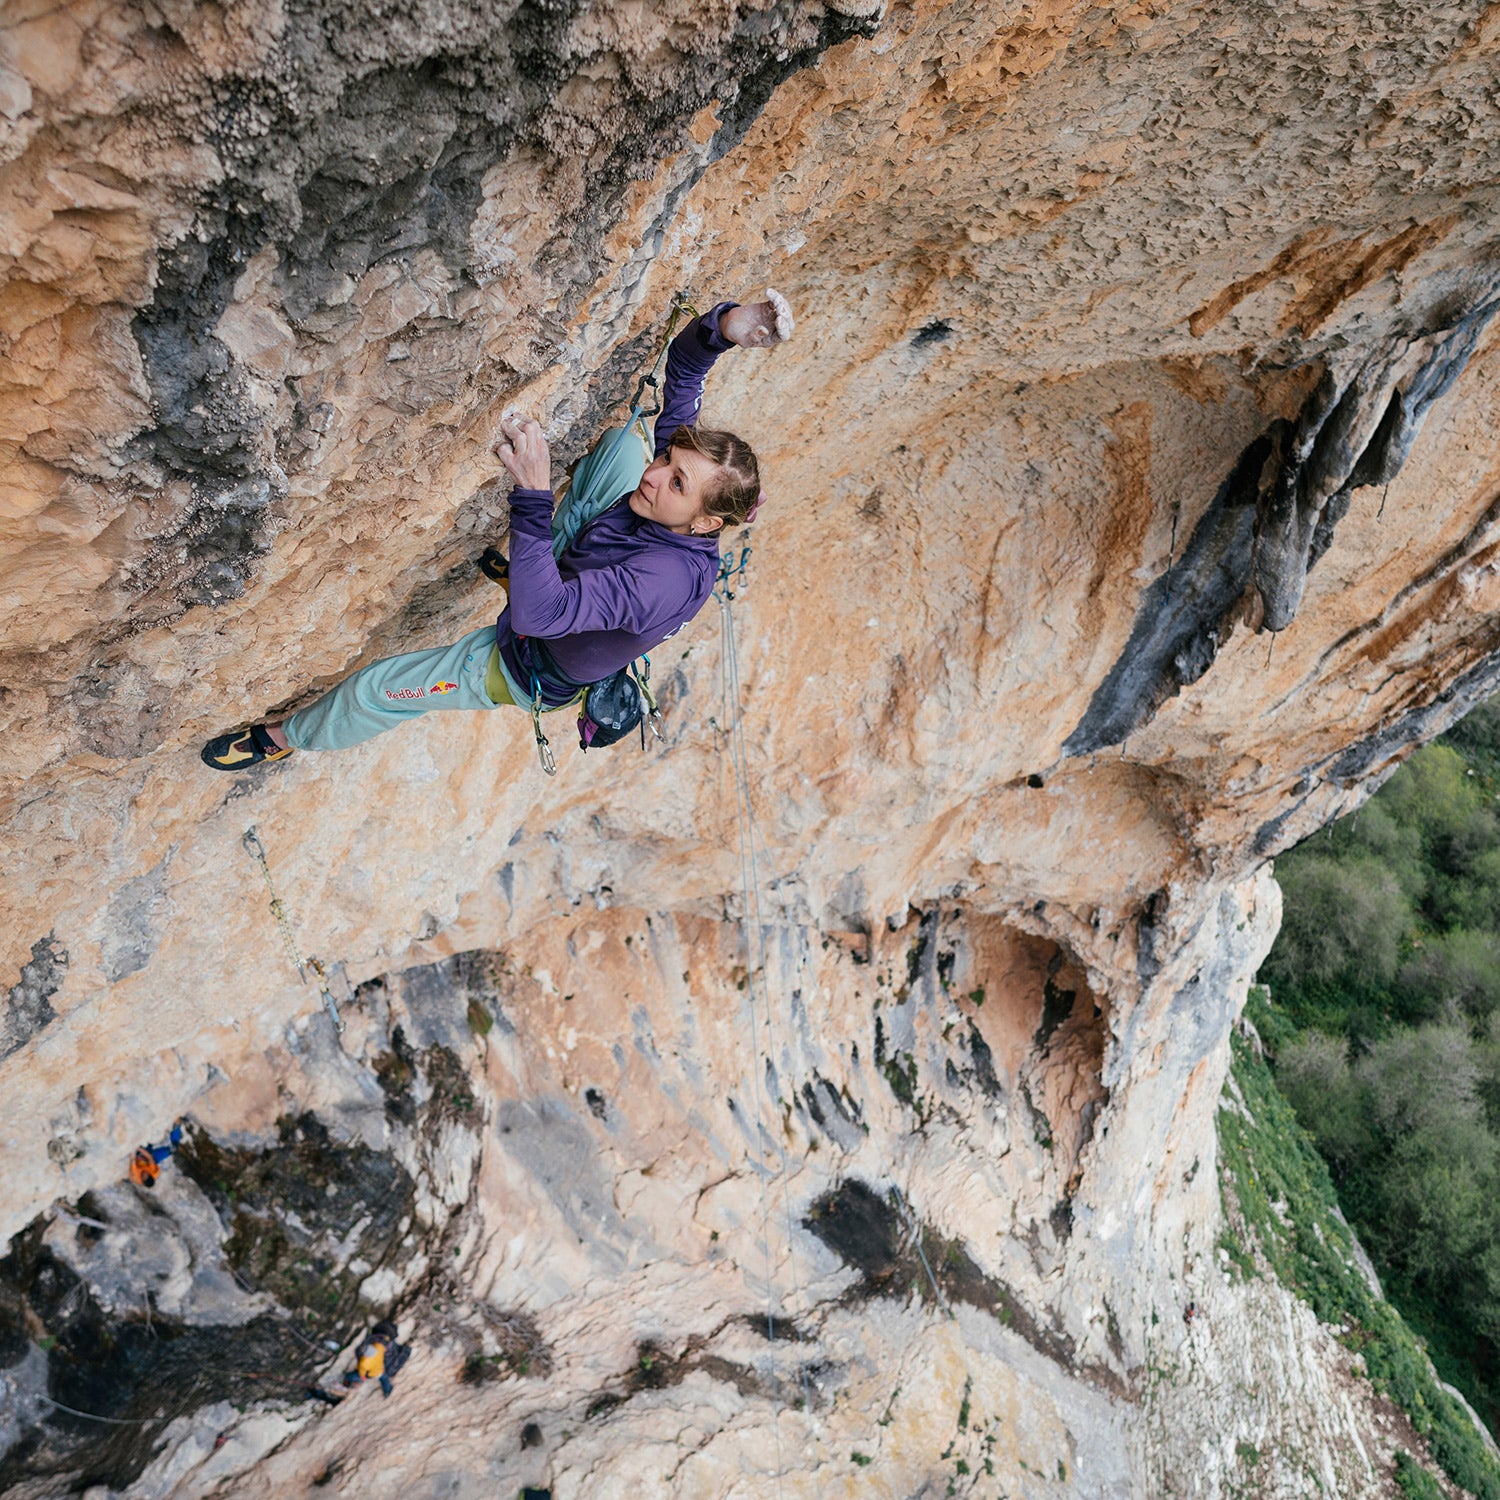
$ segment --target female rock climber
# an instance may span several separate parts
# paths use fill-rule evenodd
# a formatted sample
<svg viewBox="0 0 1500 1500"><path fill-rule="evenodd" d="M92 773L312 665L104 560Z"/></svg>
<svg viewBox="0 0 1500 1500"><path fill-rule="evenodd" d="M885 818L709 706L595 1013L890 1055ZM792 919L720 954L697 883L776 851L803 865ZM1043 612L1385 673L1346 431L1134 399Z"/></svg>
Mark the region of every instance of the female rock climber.
<svg viewBox="0 0 1500 1500"><path fill-rule="evenodd" d="M710 596L718 569L718 534L751 518L761 496L757 459L748 444L734 434L695 426L708 373L720 354L735 346L766 349L783 341L793 331L790 311L782 298L768 292L768 300L748 306L725 301L686 327L669 346L653 461L648 466L638 444L601 442L583 463L607 464L623 500L589 523L555 560L551 536L554 501L549 448L538 423L525 415L505 419L496 454L513 479L508 605L495 624L472 632L452 645L382 659L356 672L324 697L284 719L217 736L201 751L205 764L227 772L285 758L296 751L349 748L430 710L530 706L537 689L547 710L575 702L583 688L620 670L687 624Z"/></svg>

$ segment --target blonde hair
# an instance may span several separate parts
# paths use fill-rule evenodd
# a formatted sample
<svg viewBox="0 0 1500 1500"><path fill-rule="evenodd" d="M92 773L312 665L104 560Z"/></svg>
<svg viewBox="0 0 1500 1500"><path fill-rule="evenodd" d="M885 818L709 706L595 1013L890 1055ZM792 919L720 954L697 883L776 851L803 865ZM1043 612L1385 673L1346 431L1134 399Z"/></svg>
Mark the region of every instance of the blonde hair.
<svg viewBox="0 0 1500 1500"><path fill-rule="evenodd" d="M760 499L761 485L757 459L749 444L731 432L683 424L672 435L669 446L697 453L715 465L716 472L703 499L704 514L721 520L724 529L744 524Z"/></svg>

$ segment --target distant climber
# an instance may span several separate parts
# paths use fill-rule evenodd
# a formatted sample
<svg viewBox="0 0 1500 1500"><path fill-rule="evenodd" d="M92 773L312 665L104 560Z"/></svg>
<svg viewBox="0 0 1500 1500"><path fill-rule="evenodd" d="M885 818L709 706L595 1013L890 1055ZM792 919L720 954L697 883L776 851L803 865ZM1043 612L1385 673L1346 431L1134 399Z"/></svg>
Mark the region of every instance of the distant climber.
<svg viewBox="0 0 1500 1500"><path fill-rule="evenodd" d="M181 1123L177 1122L171 1128L167 1143L162 1145L147 1144L137 1148L132 1156L129 1168L129 1177L132 1183L147 1189L154 1189L160 1173L161 1164L171 1157L181 1142L183 1133Z"/></svg>
<svg viewBox="0 0 1500 1500"><path fill-rule="evenodd" d="M392 1377L405 1365L411 1354L410 1346L398 1342L398 1326L386 1319L375 1323L356 1351L356 1368L344 1374L342 1383L346 1387L356 1387L369 1380L377 1380L385 1398L393 1394Z"/></svg>
<svg viewBox="0 0 1500 1500"><path fill-rule="evenodd" d="M515 482L511 497L509 604L496 622L443 647L382 659L356 672L323 698L286 718L218 736L204 747L201 758L213 768L232 772L289 756L294 749L333 750L354 746L421 714L440 709L488 709L508 704L545 711L573 704L586 689L613 676L686 625L710 597L718 568L720 532L750 520L762 498L757 460L749 445L732 433L695 426L707 376L718 357L732 347L767 348L790 337L793 319L785 300L770 292L766 301L747 306L725 301L692 322L672 341L667 357L661 412L655 424L655 456L648 465L642 445L608 432L575 470L574 485L588 466L590 487L614 485L612 502L554 557L552 459L540 425L525 415L505 418L496 454ZM546 745L537 719L538 744Z"/></svg>

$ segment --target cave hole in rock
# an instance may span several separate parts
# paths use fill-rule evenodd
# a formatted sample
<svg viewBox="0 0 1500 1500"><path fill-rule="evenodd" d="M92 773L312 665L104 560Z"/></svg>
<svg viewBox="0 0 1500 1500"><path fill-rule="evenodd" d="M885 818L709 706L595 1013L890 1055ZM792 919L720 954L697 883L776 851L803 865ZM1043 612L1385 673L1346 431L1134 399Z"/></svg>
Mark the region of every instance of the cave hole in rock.
<svg viewBox="0 0 1500 1500"><path fill-rule="evenodd" d="M1108 1027L1105 1005L1072 955L1055 941L1021 932L1001 917L959 911L934 924L927 940L933 951L914 958L916 943L909 950L908 964L928 965L939 990L958 1004L965 1023L946 1025L946 1082L1009 1102L1013 1134L1046 1152L1062 1177L1068 1198L1076 1187L1081 1158L1109 1095L1101 1079Z"/></svg>

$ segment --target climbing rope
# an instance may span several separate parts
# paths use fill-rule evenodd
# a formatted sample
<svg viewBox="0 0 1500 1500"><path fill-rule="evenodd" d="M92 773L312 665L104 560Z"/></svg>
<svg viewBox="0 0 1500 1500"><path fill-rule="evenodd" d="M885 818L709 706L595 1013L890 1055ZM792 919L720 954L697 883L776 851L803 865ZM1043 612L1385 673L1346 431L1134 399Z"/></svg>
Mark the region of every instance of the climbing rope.
<svg viewBox="0 0 1500 1500"><path fill-rule="evenodd" d="M721 565L720 586L714 594L720 605L721 641L721 708L724 724L715 724L728 743L735 788L742 895L741 919L744 932L750 1008L752 1066L755 1077L758 1125L762 1128L766 1105L763 1060L774 1066L775 1040L769 991L768 958L760 899L760 869L756 846L758 838L769 865L770 855L752 801L741 705L741 690L730 581L743 574L750 550L747 542L737 566L726 559ZM779 1383L775 1357L775 1289L771 1263L769 1193L764 1173L760 1173L763 1236L766 1255L767 1314L778 1491L782 1475ZM794 1310L803 1303L789 1188L789 1167L784 1140L779 1133L772 1135L777 1147ZM799 1364L803 1407L811 1423L813 1410L806 1363ZM785 897L779 897L784 925L791 925ZM757 975L760 1004L757 1012Z"/></svg>
<svg viewBox="0 0 1500 1500"><path fill-rule="evenodd" d="M760 877L757 842L769 867L772 857L751 797L741 706L740 675L732 603L736 595L730 584L743 574L751 551L747 543L738 562L723 558L715 594L720 606L722 723L714 723L728 744L736 791L743 907L752 1029L762 1028L767 1038L766 1058L771 1058L774 1041L765 938L760 903ZM903 1217L938 1310L947 1321L956 1322L956 1316L937 1279L922 1240L921 1224L905 1194L894 1188L896 1204ZM780 1135L776 1136L794 1308L805 1305L795 1243L786 1149ZM781 1462L777 1385L773 1340L772 1365L773 1413L776 1435L779 1486ZM769 1238L767 1233L767 1333L774 1330ZM781 924L789 930L792 925L786 894L776 882ZM813 1409L805 1362L801 1368L802 1399L810 1421ZM768 1225L765 1179L762 1175L763 1235ZM754 999L759 975L761 1010L758 1020ZM763 1069L757 1055L755 1068L759 1095Z"/></svg>
<svg viewBox="0 0 1500 1500"><path fill-rule="evenodd" d="M114 1418L74 1408L42 1392L35 1392L35 1397L55 1408L78 1418L111 1425L148 1427L168 1424L188 1410L189 1406L182 1406L170 1416L158 1416L150 1418ZM307 1390L313 1382L267 1372L247 1371L215 1366L204 1366L200 1368L242 1379L266 1381L293 1389Z"/></svg>
<svg viewBox="0 0 1500 1500"><path fill-rule="evenodd" d="M657 416L663 408L659 374L681 319L685 316L696 319L699 315L697 309L693 306L685 289L680 289L674 295L669 312L667 325L651 367L639 380L632 398L632 413L621 434L616 437L614 446L618 446L632 425L646 416ZM648 412L644 408L643 396L648 386L652 389L654 404Z"/></svg>
<svg viewBox="0 0 1500 1500"><path fill-rule="evenodd" d="M956 1316L941 1290L932 1270L922 1242L921 1227L909 1202L899 1189L893 1188L897 1203L905 1219L937 1304L950 1321L956 1321Z"/></svg>
<svg viewBox="0 0 1500 1500"><path fill-rule="evenodd" d="M751 927L753 843L747 841L747 780L743 773L742 734L736 671L733 665L733 623L728 596L720 597L721 641L721 711L726 718L732 770L734 774L742 893L741 917L746 950L747 992L750 1008L751 1069L755 1096L757 1129L764 1130L765 1098L756 985L758 920ZM768 1342L777 1490L779 1496L782 1488L783 1462L780 1435L781 1400L775 1350L775 1291L770 1234L769 1194L763 1165L758 1163L765 1265L767 1338Z"/></svg>
<svg viewBox="0 0 1500 1500"><path fill-rule="evenodd" d="M76 1417L112 1425L133 1426L153 1426L160 1422L171 1419L158 1418L144 1419L114 1418L79 1410L60 1402L45 1394L37 1392L35 1396L53 1407Z"/></svg>
<svg viewBox="0 0 1500 1500"><path fill-rule="evenodd" d="M253 824L242 837L242 845L259 866L270 894L270 909L279 929L288 955L304 985L308 969L313 973L326 1008L338 1033L342 1035L346 1029L330 987L328 975L322 963L315 957L303 959L284 905L277 892L264 849Z"/></svg>

